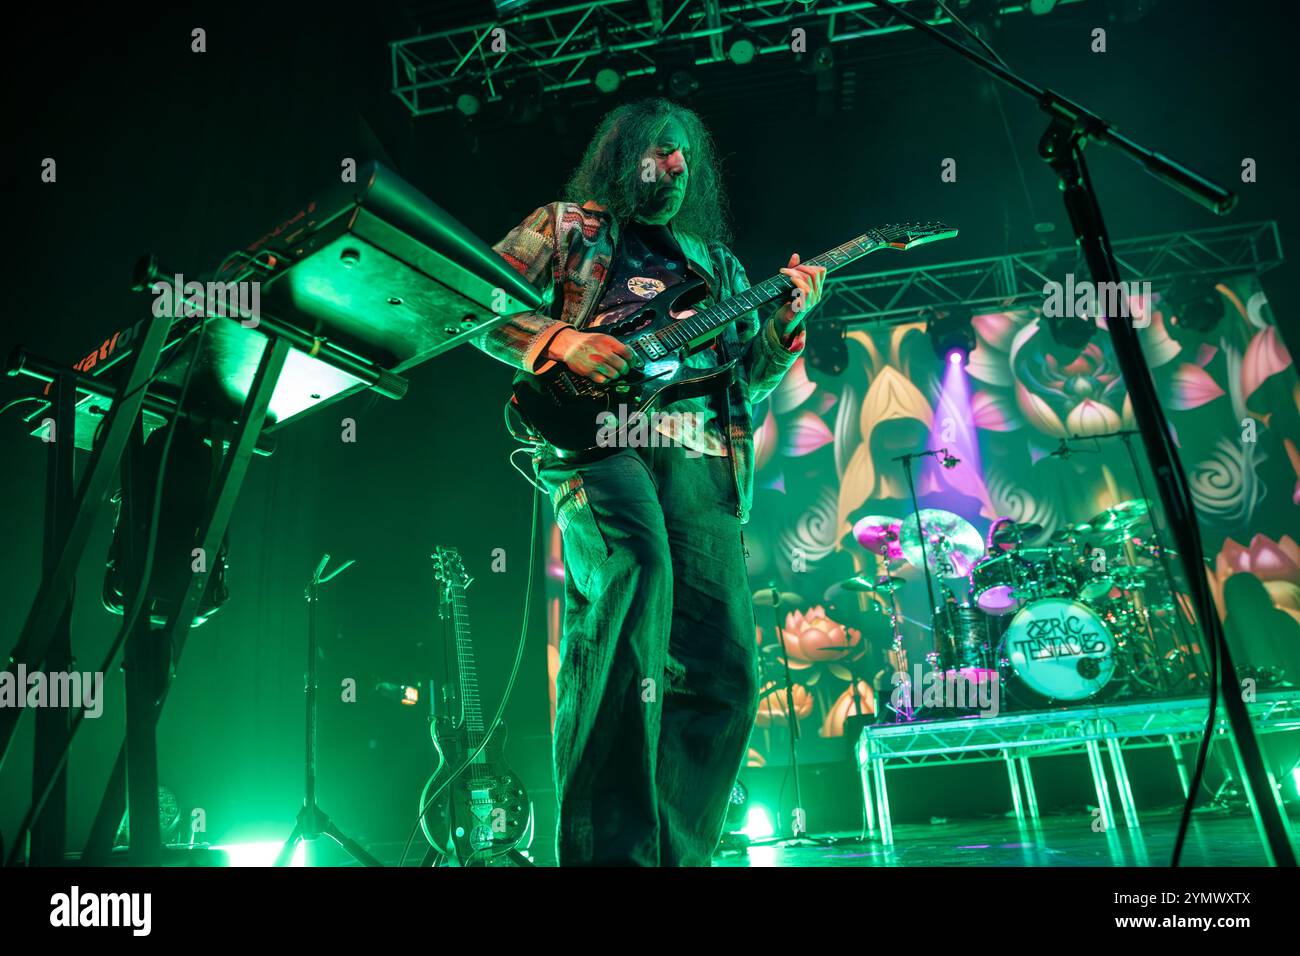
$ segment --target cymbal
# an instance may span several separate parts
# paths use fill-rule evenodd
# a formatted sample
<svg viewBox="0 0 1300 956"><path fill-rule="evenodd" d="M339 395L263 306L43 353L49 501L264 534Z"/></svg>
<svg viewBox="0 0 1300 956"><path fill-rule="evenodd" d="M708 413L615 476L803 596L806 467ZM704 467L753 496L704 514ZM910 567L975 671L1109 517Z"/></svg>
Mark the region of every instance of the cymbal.
<svg viewBox="0 0 1300 956"><path fill-rule="evenodd" d="M1083 522L1065 525L1055 532L1047 539L1054 544L1073 544L1077 538L1085 536L1094 530L1091 524Z"/></svg>
<svg viewBox="0 0 1300 956"><path fill-rule="evenodd" d="M925 530L925 553L934 572L945 578L962 578L968 575L971 567L985 552L984 539L971 524L959 515L939 509L924 509L918 514L909 515L901 524L900 544L904 553L914 566L921 567L923 562L920 528Z"/></svg>
<svg viewBox="0 0 1300 956"><path fill-rule="evenodd" d="M764 588L752 593L752 604L757 607L774 607L773 588ZM792 592L777 592L777 602L781 606L795 606L802 602L802 595Z"/></svg>
<svg viewBox="0 0 1300 956"><path fill-rule="evenodd" d="M1147 520L1149 513L1149 505L1144 499L1133 499L1118 504L1098 514L1089 521L1093 533L1108 534L1123 533Z"/></svg>
<svg viewBox="0 0 1300 956"><path fill-rule="evenodd" d="M905 584L905 580L897 576L883 575L873 578L867 575L858 575L838 582L838 586L849 592L874 592L889 593Z"/></svg>
<svg viewBox="0 0 1300 956"><path fill-rule="evenodd" d="M1044 531L1044 526L1039 523L1018 523L1012 522L997 529L992 538L992 543L1002 545L1017 545L1037 537Z"/></svg>
<svg viewBox="0 0 1300 956"><path fill-rule="evenodd" d="M900 523L899 519L880 515L868 515L855 522L852 532L858 543L867 550L878 554L887 549L888 545L898 540Z"/></svg>

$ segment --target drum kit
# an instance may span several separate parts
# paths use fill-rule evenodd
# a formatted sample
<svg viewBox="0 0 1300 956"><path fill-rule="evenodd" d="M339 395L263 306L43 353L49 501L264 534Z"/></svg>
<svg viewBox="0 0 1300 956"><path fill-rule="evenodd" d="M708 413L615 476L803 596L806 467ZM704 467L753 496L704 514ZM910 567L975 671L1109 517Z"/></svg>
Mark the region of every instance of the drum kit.
<svg viewBox="0 0 1300 956"><path fill-rule="evenodd" d="M894 668L909 676L903 649L904 623L932 632L933 650L926 655L926 667L938 675L958 674L969 680L997 680L1012 706L1025 709L1169 693L1198 678L1197 665L1182 649L1193 642L1184 640L1167 558L1174 554L1159 547L1146 500L1129 500L1047 536L1043 525L1003 520L994 525L987 542L962 516L939 509L918 510L901 521L880 514L863 517L852 528L856 542L879 558L880 576L861 574L832 586L832 591L873 594L887 615L892 635ZM935 605L930 628L903 617L898 594L907 582L899 573L908 565L927 568ZM910 706L896 710L893 719L910 720L918 716Z"/></svg>

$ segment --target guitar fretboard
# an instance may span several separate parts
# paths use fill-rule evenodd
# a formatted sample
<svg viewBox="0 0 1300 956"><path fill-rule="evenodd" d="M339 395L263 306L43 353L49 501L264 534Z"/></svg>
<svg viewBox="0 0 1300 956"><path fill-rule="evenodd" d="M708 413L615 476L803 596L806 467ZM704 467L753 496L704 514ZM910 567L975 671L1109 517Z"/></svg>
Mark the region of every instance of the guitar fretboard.
<svg viewBox="0 0 1300 956"><path fill-rule="evenodd" d="M673 351L709 337L739 316L769 302L786 295L794 284L788 276L778 273L717 305L664 327L655 336L666 350ZM805 265L824 266L829 273L891 243L889 237L877 230L873 230L807 261Z"/></svg>

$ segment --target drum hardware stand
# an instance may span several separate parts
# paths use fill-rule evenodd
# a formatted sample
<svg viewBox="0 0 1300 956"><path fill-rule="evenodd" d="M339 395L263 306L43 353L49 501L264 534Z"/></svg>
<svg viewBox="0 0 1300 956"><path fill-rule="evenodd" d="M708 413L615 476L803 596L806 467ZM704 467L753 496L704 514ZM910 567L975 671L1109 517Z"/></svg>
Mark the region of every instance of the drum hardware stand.
<svg viewBox="0 0 1300 956"><path fill-rule="evenodd" d="M318 656L317 613L320 586L341 574L354 564L354 560L347 561L326 575L325 571L331 556L325 553L315 570L305 591L308 608L307 666L305 690L305 792L304 803L297 816L294 828L274 861L274 867L288 866L299 843L312 842L323 836L329 837L357 862L369 867L383 867L382 863L337 828L320 808L316 800L317 766L317 660Z"/></svg>
<svg viewBox="0 0 1300 956"><path fill-rule="evenodd" d="M896 457L892 460L901 462L905 473L914 514L917 518L923 568L929 604L933 638L936 651L938 651L939 632L937 615L938 611L935 593L926 546L926 535L921 519L920 511L912 473L912 461L917 458L947 456L947 449L937 449L914 453L909 453Z"/></svg>
<svg viewBox="0 0 1300 956"><path fill-rule="evenodd" d="M1189 487L1134 326L1126 321L1109 321L1108 329L1157 484L1160 501L1172 528L1202 630L1213 648L1219 686L1217 690L1238 747L1248 797L1270 863L1294 867L1297 860L1279 791L1272 784L1248 710L1239 689L1231 653L1203 569L1204 558ZM1137 162L1160 181L1219 215L1227 214L1237 202L1234 195L1183 166L1115 131L1107 122L1084 107L1051 90L1040 88L953 38L892 0L876 0L876 4L963 56L1006 85L1033 99L1051 120L1039 144L1039 153L1059 179L1067 214L1094 283L1103 288L1120 288L1121 276L1084 157L1084 148L1091 139L1111 147ZM1175 847L1180 850L1191 814L1185 808ZM1198 759L1195 775L1198 786L1205 761ZM1212 695L1208 705L1213 716L1217 701ZM1209 738L1202 737L1202 754Z"/></svg>
<svg viewBox="0 0 1300 956"><path fill-rule="evenodd" d="M1205 650L1188 630L1188 622L1177 600L1178 586L1154 515L1150 520L1158 556L1174 605L1174 618L1177 623L1177 630L1186 647L1196 646L1201 666L1205 668L1205 673L1209 673L1208 661L1205 660ZM1129 428L1115 433L1122 441L1130 460L1130 464L1138 484L1139 491L1144 500L1151 501L1136 454L1132 446L1132 438L1137 432Z"/></svg>

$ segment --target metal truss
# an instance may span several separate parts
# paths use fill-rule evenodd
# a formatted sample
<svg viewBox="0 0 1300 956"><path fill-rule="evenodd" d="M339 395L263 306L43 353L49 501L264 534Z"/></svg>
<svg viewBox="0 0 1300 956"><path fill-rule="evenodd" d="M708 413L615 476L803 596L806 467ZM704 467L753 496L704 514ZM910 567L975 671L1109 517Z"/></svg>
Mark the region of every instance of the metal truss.
<svg viewBox="0 0 1300 956"><path fill-rule="evenodd" d="M1134 831L1141 826L1124 755L1126 749L1168 746L1185 799L1190 797L1190 780L1181 750L1184 742L1194 742L1204 732L1208 716L1208 701L1187 698L1127 704L1092 705L987 718L982 717L869 726L862 730L856 748L868 830L889 847L894 841L886 769L1002 761L1006 769L1012 807L1018 826L1038 825L1040 817L1030 758L1077 754L1087 757L1096 800L1096 824L1103 830L1113 829L1121 819L1114 812L1103 749L1109 761L1124 826ZM1257 734L1300 730L1300 691L1263 692L1247 708ZM1219 711L1214 728L1215 738L1225 738L1240 761L1225 712ZM1254 818L1265 848L1268 842L1257 812Z"/></svg>
<svg viewBox="0 0 1300 956"><path fill-rule="evenodd" d="M1003 309L1043 302L1045 282L1063 282L1067 272L1083 279L1090 274L1082 255L1075 246L861 275L837 273L810 325L832 322L848 325L867 323L894 324L916 321L922 309ZM1179 232L1115 242L1116 256L1127 281L1151 281L1155 291L1179 278L1206 275L1216 279L1243 274L1261 274L1284 262L1276 222L1270 221Z"/></svg>
<svg viewBox="0 0 1300 956"><path fill-rule="evenodd" d="M733 42L748 41L754 57L792 53L792 30L805 28L808 54L825 45L881 36L912 29L889 10L869 2L826 2L813 6L791 0L590 0L552 9L525 11L497 20L488 20L390 42L393 92L415 117L453 110L462 96L466 112L516 96L533 96L590 86L601 69L614 69L622 80L653 73L664 67L656 55L672 50L676 68L712 64L726 60ZM999 17L1029 13L1029 4L994 0L953 0L951 6L961 16ZM942 25L953 22L936 5L915 0L899 1L926 7L931 24ZM1084 0L1059 0L1057 7L1078 4Z"/></svg>
<svg viewBox="0 0 1300 956"><path fill-rule="evenodd" d="M1205 698L1150 701L1132 704L1090 706L991 717L870 725L863 730L858 747L859 762L888 761L893 769L924 765L1002 761L1009 751L1030 756L1082 752L1089 741L1123 740L1127 748L1162 745L1171 737L1198 737L1204 730L1209 708ZM1300 730L1300 691L1261 692L1248 708L1258 733ZM1227 720L1220 709L1217 732L1227 732Z"/></svg>

